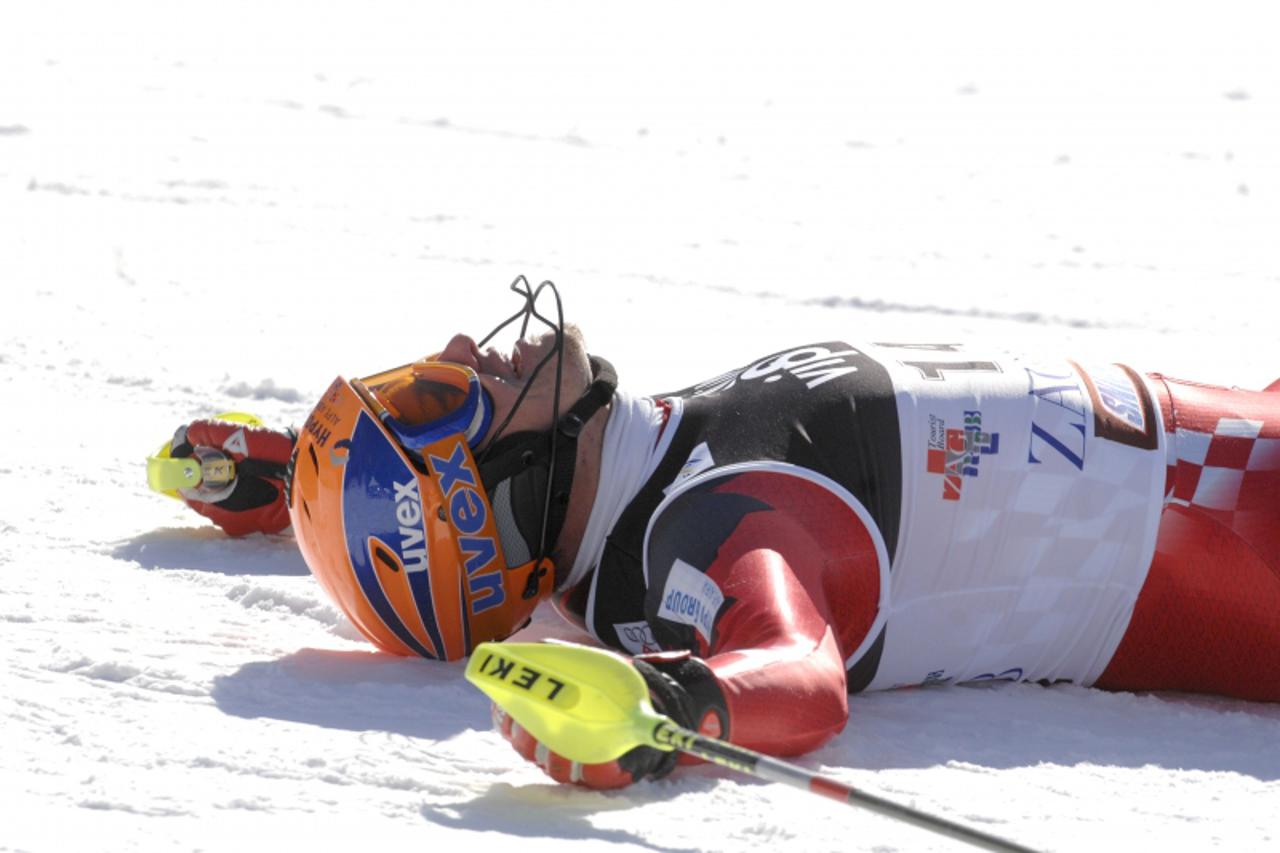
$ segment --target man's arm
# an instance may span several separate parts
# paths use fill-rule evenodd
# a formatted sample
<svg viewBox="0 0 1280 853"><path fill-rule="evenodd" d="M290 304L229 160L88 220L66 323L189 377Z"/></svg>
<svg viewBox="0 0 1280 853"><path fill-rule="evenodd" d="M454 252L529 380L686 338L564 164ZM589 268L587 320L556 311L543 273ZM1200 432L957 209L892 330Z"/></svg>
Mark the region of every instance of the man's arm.
<svg viewBox="0 0 1280 853"><path fill-rule="evenodd" d="M293 432L273 430L259 424L214 418L197 420L178 428L169 447L169 455L175 458L192 457L201 448L214 448L233 461L236 467L236 478L213 495L194 489L183 490L180 497L191 509L214 522L230 536L241 536L253 533L278 533L290 525L285 496L286 469L295 444Z"/></svg>
<svg viewBox="0 0 1280 853"><path fill-rule="evenodd" d="M847 492L827 479L793 467L769 466L711 475L667 504L651 524L645 553L648 588L645 612L657 640L665 648L684 648L703 659L724 696L730 741L768 753L787 756L813 749L842 729L848 714L845 660L867 637L875 624L888 567L883 544L869 517Z"/></svg>
<svg viewBox="0 0 1280 853"><path fill-rule="evenodd" d="M848 713L844 660L831 625L813 598L823 595L821 588L807 589L783 554L777 550L756 547L713 564L709 573L732 603L715 623L715 644L708 648L705 660L724 697L728 721L728 739L737 744L774 755L796 755L816 748L843 729Z"/></svg>
<svg viewBox="0 0 1280 853"><path fill-rule="evenodd" d="M656 670L669 684L660 684L642 669L658 707L686 726L771 755L795 755L818 747L844 728L848 713L845 657L865 640L875 625L888 561L876 530L849 502L851 498L824 485L821 479L770 470L709 477L665 505L651 524L645 551L647 585L645 616L658 644L671 651L636 656L637 666ZM500 725L500 729L525 757L538 762L554 779L611 788L667 772L675 761L657 762L657 755L636 754L606 765L579 767L542 749L524 733Z"/></svg>

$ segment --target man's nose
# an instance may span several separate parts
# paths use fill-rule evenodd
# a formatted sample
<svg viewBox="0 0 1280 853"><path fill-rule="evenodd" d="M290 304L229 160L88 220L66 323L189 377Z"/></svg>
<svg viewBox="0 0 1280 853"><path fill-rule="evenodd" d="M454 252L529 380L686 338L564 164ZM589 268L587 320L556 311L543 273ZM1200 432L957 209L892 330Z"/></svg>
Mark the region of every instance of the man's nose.
<svg viewBox="0 0 1280 853"><path fill-rule="evenodd" d="M441 361L464 365L478 371L479 367L479 355L478 348L474 340L465 334L457 334L451 338L449 342L436 358Z"/></svg>

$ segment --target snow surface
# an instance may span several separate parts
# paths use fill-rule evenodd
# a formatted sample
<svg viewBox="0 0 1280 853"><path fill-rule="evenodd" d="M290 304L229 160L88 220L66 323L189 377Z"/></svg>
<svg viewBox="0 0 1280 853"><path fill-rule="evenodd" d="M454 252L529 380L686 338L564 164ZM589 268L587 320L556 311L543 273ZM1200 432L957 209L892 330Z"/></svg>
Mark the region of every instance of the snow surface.
<svg viewBox="0 0 1280 853"><path fill-rule="evenodd" d="M144 486L143 460L184 420L234 407L296 425L334 374L360 375L435 350L457 329L479 334L514 308L503 289L518 272L560 283L568 312L634 391L660 391L708 377L772 348L831 336L950 341L980 338L1257 388L1280 376L1280 54L1261 4L677 4L300 2L151 4L9 4L0 15L0 378L4 401L0 471L0 849L15 850L467 849L674 851L950 849L917 830L708 767L608 795L553 785L489 730L487 703L452 666L375 654L318 590L287 536L232 540ZM1059 850L1268 850L1280 834L1280 705L1002 684L854 696L847 731L801 762L843 780L1034 846ZM575 636L545 613L529 636Z"/></svg>

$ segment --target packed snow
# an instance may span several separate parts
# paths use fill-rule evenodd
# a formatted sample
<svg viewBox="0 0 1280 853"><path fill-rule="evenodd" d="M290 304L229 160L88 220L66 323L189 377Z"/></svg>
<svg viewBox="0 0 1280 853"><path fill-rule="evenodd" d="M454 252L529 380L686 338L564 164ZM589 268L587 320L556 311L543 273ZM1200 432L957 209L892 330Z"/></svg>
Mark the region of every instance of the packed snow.
<svg viewBox="0 0 1280 853"><path fill-rule="evenodd" d="M786 344L831 339L993 341L1256 388L1280 377L1280 56L1265 18L1249 4L858 4L306 3L19 4L0 14L0 378L5 406L0 471L0 850L469 849L675 851L954 849L916 829L707 766L607 794L554 785L490 730L488 701L464 681L461 667L375 653L314 584L288 535L233 540L145 485L144 460L185 420L230 409L253 411L274 425L299 424L334 374L361 375L437 350L455 330L481 334L516 307L505 287L519 273L560 284L567 314L635 392L661 392L712 376ZM879 794L1041 849L1272 850L1280 841L1280 706L1192 696L1111 694L1077 687L1004 683L853 696L847 730L799 763ZM582 638L546 611L523 636Z"/></svg>

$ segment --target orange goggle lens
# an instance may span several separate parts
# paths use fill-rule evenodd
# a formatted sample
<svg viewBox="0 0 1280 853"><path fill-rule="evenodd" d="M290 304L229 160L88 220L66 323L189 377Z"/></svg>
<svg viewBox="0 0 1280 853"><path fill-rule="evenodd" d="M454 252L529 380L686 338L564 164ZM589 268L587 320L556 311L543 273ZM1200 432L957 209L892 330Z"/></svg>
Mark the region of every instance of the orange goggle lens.
<svg viewBox="0 0 1280 853"><path fill-rule="evenodd" d="M407 448L420 451L428 445L454 434L463 434L473 449L482 441L492 420L492 405L475 372L465 366L444 362L413 362L351 383L374 409L383 423Z"/></svg>

